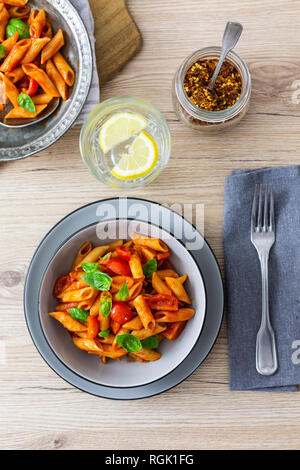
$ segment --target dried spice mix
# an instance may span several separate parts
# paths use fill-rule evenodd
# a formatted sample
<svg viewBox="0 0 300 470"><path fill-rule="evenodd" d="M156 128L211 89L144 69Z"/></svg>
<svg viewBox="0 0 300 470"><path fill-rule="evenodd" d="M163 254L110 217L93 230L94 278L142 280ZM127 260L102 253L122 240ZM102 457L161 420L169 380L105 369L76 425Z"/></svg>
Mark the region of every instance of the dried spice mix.
<svg viewBox="0 0 300 470"><path fill-rule="evenodd" d="M187 71L184 78L184 89L190 101L198 107L210 111L220 111L228 108L235 104L240 97L242 88L242 80L239 71L230 62L226 61L223 64L215 84L214 90L209 90L208 85L218 62L218 59L206 59L194 63Z"/></svg>

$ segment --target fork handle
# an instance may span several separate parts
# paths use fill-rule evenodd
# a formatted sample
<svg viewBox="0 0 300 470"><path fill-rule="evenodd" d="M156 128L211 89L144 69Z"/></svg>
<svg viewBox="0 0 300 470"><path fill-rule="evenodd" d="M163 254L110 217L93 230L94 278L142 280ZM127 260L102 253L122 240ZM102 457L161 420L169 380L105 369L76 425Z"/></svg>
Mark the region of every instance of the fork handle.
<svg viewBox="0 0 300 470"><path fill-rule="evenodd" d="M278 365L275 335L270 322L269 313L269 304L268 281L268 264L269 252L263 252L260 257L262 278L262 316L260 328L257 335L256 346L256 370L262 375L272 375L278 370Z"/></svg>

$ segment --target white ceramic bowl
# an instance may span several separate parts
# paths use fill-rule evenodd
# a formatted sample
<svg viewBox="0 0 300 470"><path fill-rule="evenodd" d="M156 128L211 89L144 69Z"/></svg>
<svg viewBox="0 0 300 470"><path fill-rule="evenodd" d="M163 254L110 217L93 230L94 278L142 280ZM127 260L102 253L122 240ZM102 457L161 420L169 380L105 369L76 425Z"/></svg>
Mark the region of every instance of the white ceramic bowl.
<svg viewBox="0 0 300 470"><path fill-rule="evenodd" d="M204 323L206 308L206 299L204 285L200 271L192 256L185 248L182 243L166 232L154 226L144 222L139 223L139 233L163 239L168 245L171 251L170 260L178 273L183 274L187 273L189 278L185 285L196 312L193 318L189 320L186 327L176 341L163 340L159 347L162 357L158 361L146 363L132 362L122 358L121 362L110 360L104 366L98 357L76 348L67 330L53 318L49 316L48 312L55 310L56 300L52 294L54 283L58 277L69 272L76 254L81 244L88 239L95 245L105 244L119 238L119 233L131 233L129 226L133 221L121 219L101 223L87 227L75 234L60 247L50 262L45 272L41 285L39 300L39 309L42 328L49 344L59 359L75 373L93 382L110 387L134 387L153 382L165 376L176 368L187 356L191 352L199 337ZM112 239L99 240L97 233L103 233L104 226L110 231L115 231L116 237Z"/></svg>

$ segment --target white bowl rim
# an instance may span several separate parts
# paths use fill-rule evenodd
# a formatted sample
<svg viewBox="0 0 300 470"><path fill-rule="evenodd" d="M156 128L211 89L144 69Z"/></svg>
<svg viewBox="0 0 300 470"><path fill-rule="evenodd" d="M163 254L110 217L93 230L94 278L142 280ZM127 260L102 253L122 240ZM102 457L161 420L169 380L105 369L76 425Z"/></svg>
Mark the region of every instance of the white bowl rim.
<svg viewBox="0 0 300 470"><path fill-rule="evenodd" d="M128 217L117 217L114 219L106 219L105 222L125 220L134 220L150 226L154 226L160 230L168 233L181 244L191 257L199 273L202 283L204 294L204 310L202 323L197 336L193 344L187 353L183 356L178 364L166 373L158 377L151 381L143 382L142 384L130 385L124 385L122 386L118 385L104 384L82 375L67 364L62 359L53 348L49 341L46 333L43 327L43 323L41 319L40 303L41 293L43 282L49 267L60 250L70 240L81 232L93 226L97 226L98 222L91 223L77 230L67 237L57 248L47 265L42 276L38 291L38 317L41 329L45 339L48 345L58 360L62 364L73 373L82 379L86 380L89 382L109 388L121 389L119 388L130 389L138 388L142 386L150 385L166 377L175 371L187 357L191 354L198 342L204 326L207 314L207 291L202 272L192 253L192 250L188 250L182 241L174 236L174 235L170 230L169 232L160 225L144 221L137 218L133 219Z"/></svg>

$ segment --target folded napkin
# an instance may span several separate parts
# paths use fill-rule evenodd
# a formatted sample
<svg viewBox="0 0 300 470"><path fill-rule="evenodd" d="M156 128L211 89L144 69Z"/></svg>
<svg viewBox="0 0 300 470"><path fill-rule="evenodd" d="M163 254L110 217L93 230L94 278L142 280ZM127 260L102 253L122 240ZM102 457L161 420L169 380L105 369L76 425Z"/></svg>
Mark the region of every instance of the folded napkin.
<svg viewBox="0 0 300 470"><path fill-rule="evenodd" d="M94 26L94 22L92 14L90 8L88 0L70 0L73 5L80 15L86 27L92 48L93 58L94 63L92 81L90 89L87 100L80 115L79 116L74 124L82 124L85 120L88 115L97 104L99 104L100 96L99 85L99 81L96 64L95 47Z"/></svg>
<svg viewBox="0 0 300 470"><path fill-rule="evenodd" d="M297 391L297 384L300 384L300 166L290 166L244 171L233 171L226 180L225 191L223 233L227 298L230 383L231 390ZM269 299L271 323L276 334L279 368L273 376L262 376L256 370L256 337L261 321L261 275L260 264L256 250L250 239L250 218L255 184L273 184L275 200L276 240L270 252L269 265Z"/></svg>

